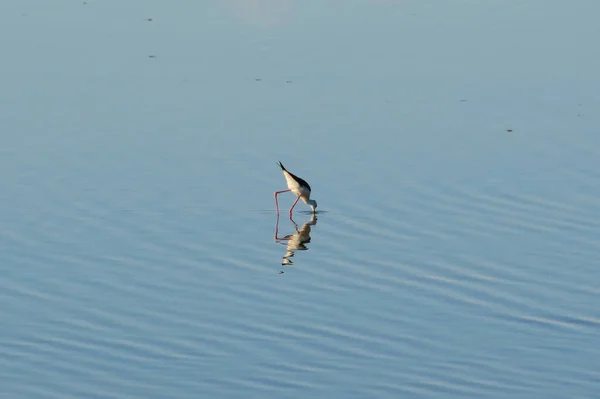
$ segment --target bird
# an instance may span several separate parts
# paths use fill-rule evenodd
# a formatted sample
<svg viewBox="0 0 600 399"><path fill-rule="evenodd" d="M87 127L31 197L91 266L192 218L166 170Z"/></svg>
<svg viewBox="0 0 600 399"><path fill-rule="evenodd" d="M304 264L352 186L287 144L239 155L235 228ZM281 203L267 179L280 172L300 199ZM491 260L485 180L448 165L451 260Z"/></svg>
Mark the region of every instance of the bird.
<svg viewBox="0 0 600 399"><path fill-rule="evenodd" d="M278 201L277 195L281 193L292 191L297 196L296 200L289 211L291 217L292 212L299 199L301 199L312 208L313 214L316 213L317 203L314 199L310 199L311 189L310 185L303 179L289 172L280 161L278 163L282 170L284 176L286 180L288 189L274 192L277 214L279 214Z"/></svg>

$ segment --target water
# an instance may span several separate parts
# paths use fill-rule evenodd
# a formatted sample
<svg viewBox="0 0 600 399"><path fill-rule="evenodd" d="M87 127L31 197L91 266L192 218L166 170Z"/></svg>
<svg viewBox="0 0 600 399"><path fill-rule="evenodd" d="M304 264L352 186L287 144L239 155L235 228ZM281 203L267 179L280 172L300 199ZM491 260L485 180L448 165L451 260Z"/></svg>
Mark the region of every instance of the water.
<svg viewBox="0 0 600 399"><path fill-rule="evenodd" d="M42 2L30 0L0 3L0 35L3 52L0 99L0 199L0 291L3 321L0 336L0 393L6 398L336 398L566 398L594 398L600 388L598 247L600 234L598 107L600 103L597 2L530 1L522 4L466 1L353 1L342 3L267 1L184 2L132 1ZM310 182L320 212L314 218L300 202L290 222L285 210L277 221L272 193L286 187L276 161ZM293 203L293 195L281 194L280 205L285 209Z"/></svg>

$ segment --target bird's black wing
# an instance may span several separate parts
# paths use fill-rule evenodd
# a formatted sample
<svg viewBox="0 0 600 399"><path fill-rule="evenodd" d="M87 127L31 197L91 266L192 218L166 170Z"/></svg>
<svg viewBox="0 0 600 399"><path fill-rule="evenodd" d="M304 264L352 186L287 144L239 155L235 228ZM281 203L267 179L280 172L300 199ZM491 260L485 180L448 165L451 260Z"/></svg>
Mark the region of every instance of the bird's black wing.
<svg viewBox="0 0 600 399"><path fill-rule="evenodd" d="M297 181L300 185L305 187L308 188L309 191L312 191L309 184L303 179L295 175L288 171L287 170L279 160L279 163L278 163L282 170L285 171L291 175L293 179Z"/></svg>
<svg viewBox="0 0 600 399"><path fill-rule="evenodd" d="M302 186L306 187L309 191L312 191L310 185L303 179L287 171L292 177L295 180Z"/></svg>

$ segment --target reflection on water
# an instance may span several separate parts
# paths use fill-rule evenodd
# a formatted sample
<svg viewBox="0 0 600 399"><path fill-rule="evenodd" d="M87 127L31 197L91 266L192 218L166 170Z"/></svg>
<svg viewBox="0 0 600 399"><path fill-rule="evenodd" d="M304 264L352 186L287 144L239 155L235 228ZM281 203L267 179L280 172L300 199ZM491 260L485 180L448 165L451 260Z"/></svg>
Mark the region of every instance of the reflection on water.
<svg viewBox="0 0 600 399"><path fill-rule="evenodd" d="M20 37L3 43L0 112L0 301L2 305L0 399L99 398L312 398L543 399L600 397L600 271L600 186L598 182L600 95L600 52L594 52L600 2L524 1L356 1L340 10L339 2L272 0L186 1L175 7L160 0L104 1L14 1L0 1L0 37ZM296 205L292 222L285 209L272 246L273 189L284 182L275 162L283 157L309 179L319 199L319 230L304 205ZM292 278L276 274L300 266Z"/></svg>
<svg viewBox="0 0 600 399"><path fill-rule="evenodd" d="M317 221L316 215L313 213L310 220L303 225L301 229L298 229L297 223L293 220L290 214L290 220L293 224L296 232L280 238L279 235L279 215L277 215L275 230L275 242L286 246L286 252L282 259L282 265L287 265L294 264L290 258L294 256L294 252L298 250L304 251L309 249L305 244L310 243L311 239L310 235L312 226L316 225Z"/></svg>

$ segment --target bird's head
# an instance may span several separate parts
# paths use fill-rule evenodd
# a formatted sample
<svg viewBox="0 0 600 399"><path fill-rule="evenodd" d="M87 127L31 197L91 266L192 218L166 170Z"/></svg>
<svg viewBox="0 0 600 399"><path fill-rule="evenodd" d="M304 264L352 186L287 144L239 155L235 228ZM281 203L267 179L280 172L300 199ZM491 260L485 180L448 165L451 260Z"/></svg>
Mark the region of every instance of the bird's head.
<svg viewBox="0 0 600 399"><path fill-rule="evenodd" d="M316 213L317 203L315 200L311 199L307 201L307 204L311 206L313 214L314 213Z"/></svg>

